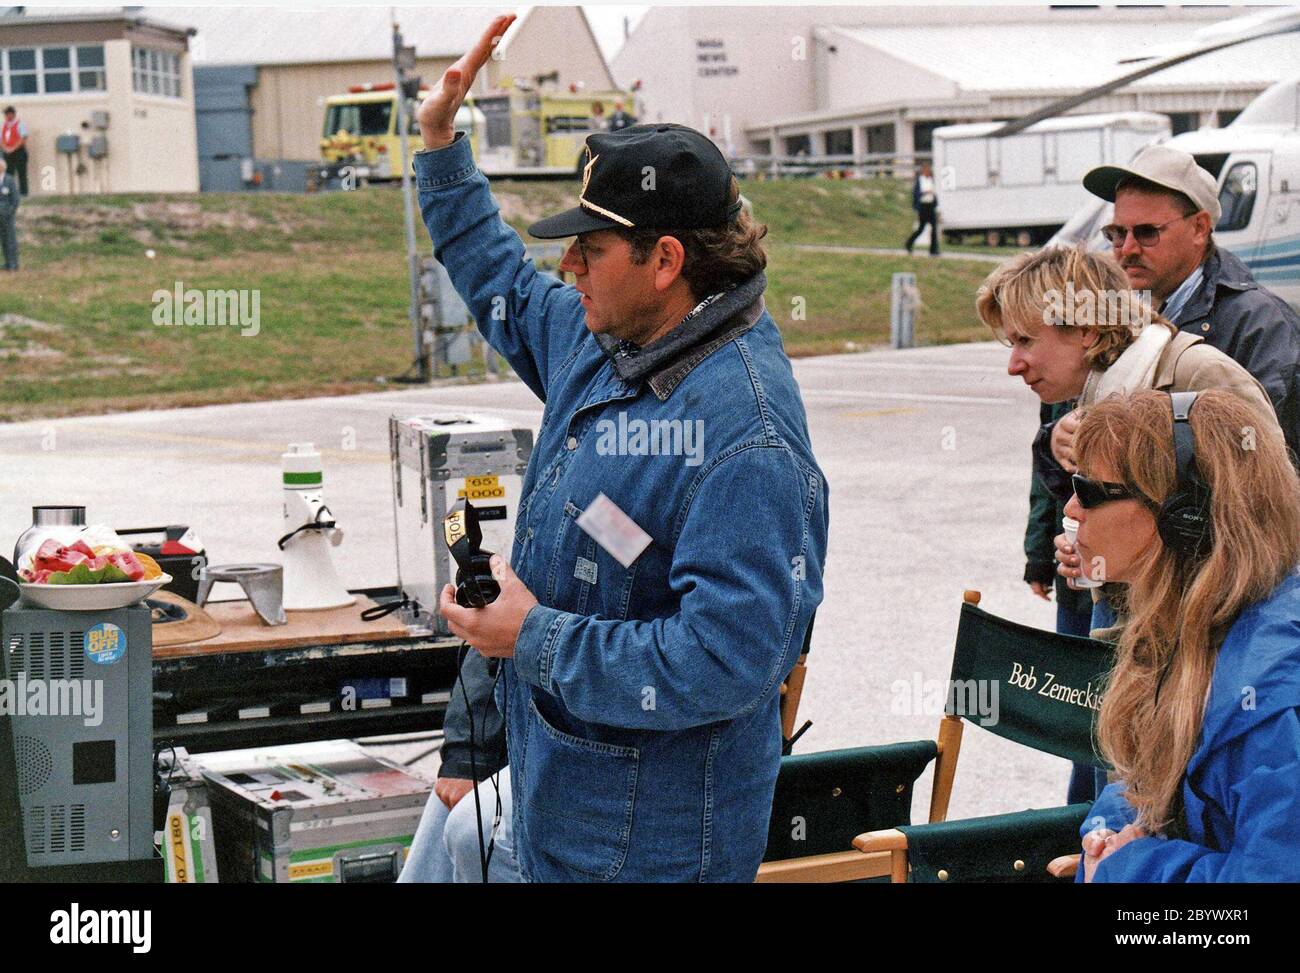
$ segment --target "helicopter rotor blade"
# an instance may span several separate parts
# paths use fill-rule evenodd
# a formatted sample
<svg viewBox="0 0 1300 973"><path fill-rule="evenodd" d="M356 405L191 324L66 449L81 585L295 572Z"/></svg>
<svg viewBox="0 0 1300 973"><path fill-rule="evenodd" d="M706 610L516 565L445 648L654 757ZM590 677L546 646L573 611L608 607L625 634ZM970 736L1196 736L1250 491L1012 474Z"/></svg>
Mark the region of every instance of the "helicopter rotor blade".
<svg viewBox="0 0 1300 973"><path fill-rule="evenodd" d="M1300 30L1300 10L1284 10L1242 18L1252 23L1242 25L1244 30L1235 33L1229 30L1207 30L1202 35L1201 42L1196 46L1160 57L1111 81L1054 101L1043 107L1011 121L990 134L996 139L1015 134L1040 121L1054 117L1095 99L1111 93L1137 80L1201 56L1255 40ZM1131 58L1119 63L1139 63L1145 58Z"/></svg>

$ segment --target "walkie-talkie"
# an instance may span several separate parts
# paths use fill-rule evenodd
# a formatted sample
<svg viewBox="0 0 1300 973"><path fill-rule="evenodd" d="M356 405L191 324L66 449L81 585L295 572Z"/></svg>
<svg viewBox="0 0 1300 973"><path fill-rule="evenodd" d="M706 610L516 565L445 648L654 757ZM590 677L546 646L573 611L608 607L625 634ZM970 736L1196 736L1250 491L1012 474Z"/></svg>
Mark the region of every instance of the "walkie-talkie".
<svg viewBox="0 0 1300 973"><path fill-rule="evenodd" d="M495 601L501 591L491 572L490 562L493 552L481 550L482 535L477 512L472 504L463 498L458 500L444 519L444 536L451 554L458 566L455 580L457 604L463 607L481 608Z"/></svg>

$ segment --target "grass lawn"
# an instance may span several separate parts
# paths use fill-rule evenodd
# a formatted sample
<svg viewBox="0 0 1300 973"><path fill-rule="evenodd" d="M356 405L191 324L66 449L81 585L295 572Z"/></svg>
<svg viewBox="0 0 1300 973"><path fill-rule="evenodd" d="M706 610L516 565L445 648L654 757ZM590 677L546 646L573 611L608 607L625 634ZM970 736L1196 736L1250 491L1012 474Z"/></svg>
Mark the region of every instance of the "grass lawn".
<svg viewBox="0 0 1300 973"><path fill-rule="evenodd" d="M370 390L408 369L411 353L401 194L389 186L322 195L220 194L32 199L20 210L23 273L0 279L0 420ZM865 348L889 341L889 275L898 270L915 270L923 304L916 324L918 344L966 341L987 336L972 312L975 289L992 266L985 262L799 250L793 243L898 248L912 225L908 186L891 180L746 182L743 189L769 230L768 307L781 327L791 355L809 355ZM159 327L153 321L155 291L172 291L179 280L185 288L260 290L260 325L256 336L242 337L237 327ZM574 203L576 182L502 182L493 184L504 215L516 228Z"/></svg>

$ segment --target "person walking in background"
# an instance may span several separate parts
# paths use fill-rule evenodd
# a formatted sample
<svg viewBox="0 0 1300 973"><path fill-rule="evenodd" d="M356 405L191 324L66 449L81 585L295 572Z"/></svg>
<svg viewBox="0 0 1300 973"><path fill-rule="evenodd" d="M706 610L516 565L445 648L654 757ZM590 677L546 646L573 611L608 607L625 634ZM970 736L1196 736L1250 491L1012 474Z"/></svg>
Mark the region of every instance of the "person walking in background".
<svg viewBox="0 0 1300 973"><path fill-rule="evenodd" d="M28 195L27 165L28 155L26 147L28 132L26 125L19 119L14 106L9 106L4 109L3 122L0 126L0 148L3 152L4 160L16 178L22 196Z"/></svg>
<svg viewBox="0 0 1300 973"><path fill-rule="evenodd" d="M910 256L914 244L928 225L930 229L930 255L935 256L939 255L939 236L936 189L931 166L927 163L923 163L913 185L912 198L912 207L917 212L918 226L905 243L905 249Z"/></svg>
<svg viewBox="0 0 1300 973"><path fill-rule="evenodd" d="M16 222L16 215L20 200L20 193L17 181L7 171L7 167L4 161L0 159L0 247L3 251L4 267L5 271L18 271L18 244Z"/></svg>

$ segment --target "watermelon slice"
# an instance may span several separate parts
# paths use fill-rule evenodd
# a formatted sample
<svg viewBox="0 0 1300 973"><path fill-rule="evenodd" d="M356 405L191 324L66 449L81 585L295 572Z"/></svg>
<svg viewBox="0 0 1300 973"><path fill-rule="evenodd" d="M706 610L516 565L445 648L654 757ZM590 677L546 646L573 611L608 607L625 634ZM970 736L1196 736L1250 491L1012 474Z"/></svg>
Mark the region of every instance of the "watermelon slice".
<svg viewBox="0 0 1300 973"><path fill-rule="evenodd" d="M91 547L82 540L78 540L67 546L66 550L70 552L77 552L83 554L88 558L93 558L95 554Z"/></svg>
<svg viewBox="0 0 1300 973"><path fill-rule="evenodd" d="M80 550L65 546L53 539L46 539L37 550L31 566L33 570L67 571L77 564L93 558L93 552L82 543Z"/></svg>
<svg viewBox="0 0 1300 973"><path fill-rule="evenodd" d="M143 565L131 551L120 551L108 555L108 561L122 571L132 581L139 581L145 577L146 571Z"/></svg>

